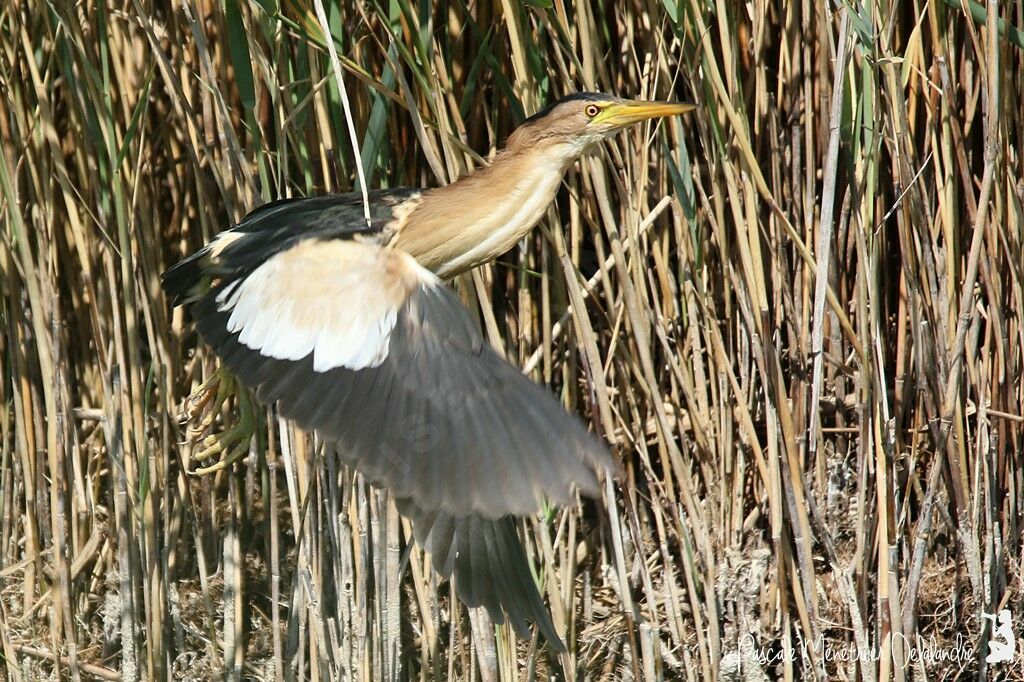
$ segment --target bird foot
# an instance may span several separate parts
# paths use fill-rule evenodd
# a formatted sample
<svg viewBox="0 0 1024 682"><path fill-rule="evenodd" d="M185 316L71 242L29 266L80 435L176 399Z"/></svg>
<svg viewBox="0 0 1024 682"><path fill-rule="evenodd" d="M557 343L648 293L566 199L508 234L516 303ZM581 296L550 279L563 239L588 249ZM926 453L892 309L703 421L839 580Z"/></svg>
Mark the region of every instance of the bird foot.
<svg viewBox="0 0 1024 682"><path fill-rule="evenodd" d="M257 427L256 413L250 394L227 370L220 368L185 400L183 419L186 424L186 438L188 443L200 450L189 457L187 461L201 463L219 457L213 464L192 469L188 473L198 476L211 474L225 469L246 454ZM233 395L236 399L238 410L238 420L235 425L220 432L211 432L219 416L222 423L227 423L228 404Z"/></svg>

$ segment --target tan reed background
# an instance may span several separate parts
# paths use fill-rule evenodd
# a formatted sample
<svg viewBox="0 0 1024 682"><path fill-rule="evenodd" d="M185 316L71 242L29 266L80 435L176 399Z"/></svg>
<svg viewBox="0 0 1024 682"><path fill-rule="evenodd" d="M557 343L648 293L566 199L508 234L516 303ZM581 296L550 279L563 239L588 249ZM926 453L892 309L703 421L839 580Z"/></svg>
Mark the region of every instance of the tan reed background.
<svg viewBox="0 0 1024 682"><path fill-rule="evenodd" d="M573 169L544 226L512 253L456 283L492 342L612 443L624 469L604 500L546 512L523 524L539 581L571 651L564 659L466 612L414 548L403 565L407 533L390 504L313 441L266 411L248 458L227 473L197 479L184 473L195 450L180 419L184 399L216 366L182 310L171 310L159 288L159 273L264 200L353 188L356 163L315 0L8 0L0 5L0 365L0 675L13 679L275 679L522 679L531 675L599 679L1024 679L1024 646L1013 662L985 665L987 613L1009 608L1023 640L1024 372L1024 5L1020 2L701 2L697 0L481 0L325 2L370 186L444 184L484 161L522 118L563 93L590 89L643 98L689 98L701 104L695 115L624 133ZM921 657L917 637L936 651L966 651L962 662Z"/></svg>

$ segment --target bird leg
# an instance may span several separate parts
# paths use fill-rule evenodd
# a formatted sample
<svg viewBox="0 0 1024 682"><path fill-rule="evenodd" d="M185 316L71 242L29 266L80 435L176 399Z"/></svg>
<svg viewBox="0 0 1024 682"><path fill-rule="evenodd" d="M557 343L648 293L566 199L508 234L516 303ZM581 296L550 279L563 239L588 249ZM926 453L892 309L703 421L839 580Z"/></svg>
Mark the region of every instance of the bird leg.
<svg viewBox="0 0 1024 682"><path fill-rule="evenodd" d="M227 370L221 367L186 399L184 412L189 442L201 449L189 459L203 461L219 455L219 459L213 465L197 468L189 473L196 475L206 475L225 469L246 454L257 426L256 410L249 391L238 383L234 376ZM232 396L236 397L238 408L238 421L234 426L218 433L210 433L218 416L226 423L228 402Z"/></svg>

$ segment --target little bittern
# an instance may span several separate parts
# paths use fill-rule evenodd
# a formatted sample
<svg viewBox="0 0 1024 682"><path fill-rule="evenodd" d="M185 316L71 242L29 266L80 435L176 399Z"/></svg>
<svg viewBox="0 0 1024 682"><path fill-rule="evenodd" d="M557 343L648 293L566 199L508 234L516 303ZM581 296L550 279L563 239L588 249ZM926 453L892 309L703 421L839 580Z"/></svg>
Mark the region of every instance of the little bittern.
<svg viewBox="0 0 1024 682"><path fill-rule="evenodd" d="M583 93L566 97L523 122L488 166L444 188L370 191L370 224L366 223L360 193L282 200L262 206L164 274L163 285L176 304L191 303L199 332L229 370L264 403L277 403L281 414L319 435L372 483L390 490L440 575L453 576L456 592L468 606L485 606L496 623L509 620L519 635L528 634L527 620L536 623L553 648L564 648L539 595L513 517L537 512L544 499L567 505L575 490L593 496L599 493L599 473L612 467L610 452L548 394L490 349L456 295L442 282L505 253L535 225L555 196L567 167L595 143L636 122L691 111L693 104L631 101L601 94Z"/></svg>

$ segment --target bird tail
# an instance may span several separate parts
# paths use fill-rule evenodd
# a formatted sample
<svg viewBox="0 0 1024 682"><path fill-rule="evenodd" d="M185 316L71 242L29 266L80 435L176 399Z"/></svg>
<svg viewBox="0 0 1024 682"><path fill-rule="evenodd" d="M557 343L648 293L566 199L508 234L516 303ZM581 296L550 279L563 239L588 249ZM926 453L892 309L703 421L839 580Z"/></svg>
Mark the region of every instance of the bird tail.
<svg viewBox="0 0 1024 682"><path fill-rule="evenodd" d="M408 499L400 499L395 501L400 513L412 521L415 539L430 553L434 569L443 576L453 578L456 592L463 602L472 607L484 606L494 622L500 625L507 620L520 637L528 639L530 635L528 621L535 623L541 634L556 652L565 651L565 646L556 631L536 585L526 554L515 527L514 517L508 516L496 520L477 515L453 517L439 511L424 512Z"/></svg>

